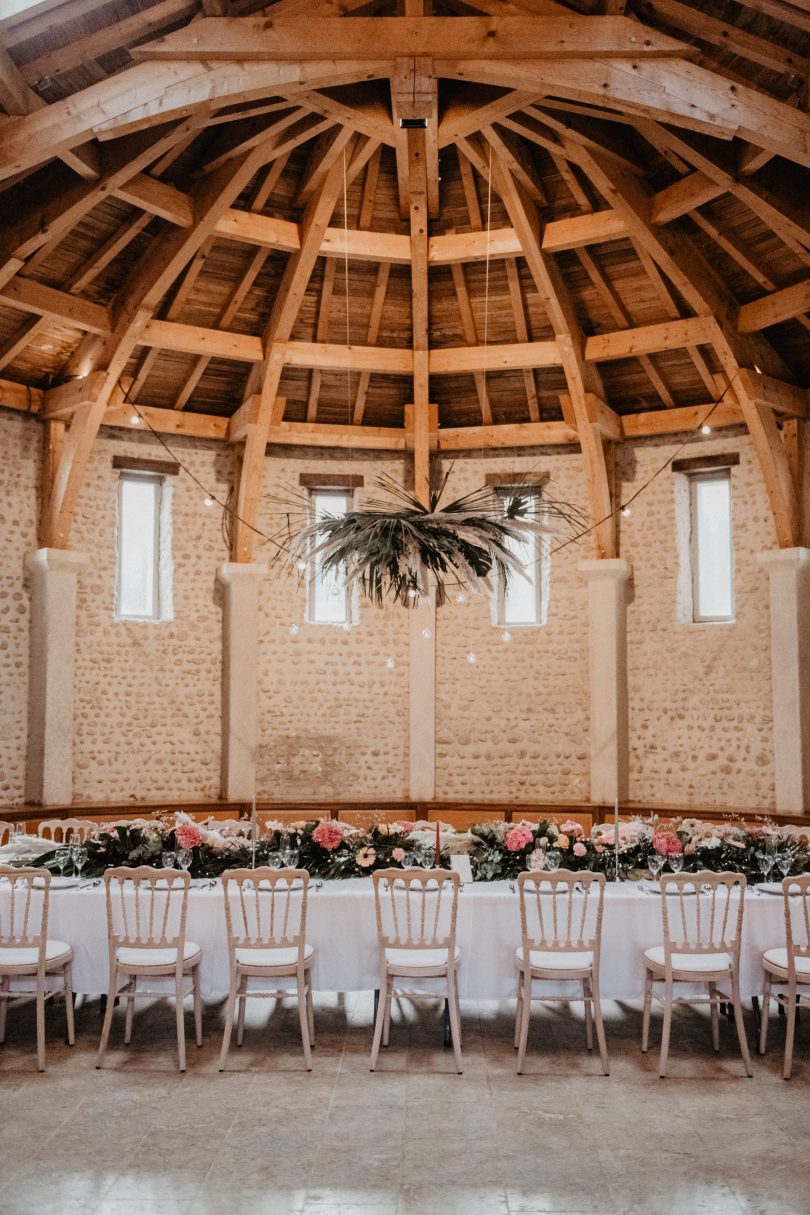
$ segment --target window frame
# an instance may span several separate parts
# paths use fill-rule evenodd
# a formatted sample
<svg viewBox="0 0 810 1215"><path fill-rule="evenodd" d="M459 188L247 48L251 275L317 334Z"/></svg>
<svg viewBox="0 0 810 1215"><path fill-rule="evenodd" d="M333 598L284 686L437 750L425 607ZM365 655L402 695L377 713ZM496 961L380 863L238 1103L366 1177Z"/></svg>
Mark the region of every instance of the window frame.
<svg viewBox="0 0 810 1215"><path fill-rule="evenodd" d="M317 559L311 554L307 561L306 586L306 604L305 617L307 624L319 627L347 628L356 624L356 603L352 588L348 585L346 572L343 573L343 590L344 612L341 620L325 620L316 618L314 609L316 602L315 586L319 575ZM321 484L308 487L310 502L310 512L313 523L317 520L317 498L343 498L346 503L344 514L354 509L354 487L350 486Z"/></svg>
<svg viewBox="0 0 810 1215"><path fill-rule="evenodd" d="M504 629L522 628L539 628L545 626L547 615L547 590L550 555L546 536L542 533L537 533L532 537L534 552L534 589L535 615L533 620L521 621L510 621L506 619L506 605L507 585L502 577L498 578L493 626ZM498 485L494 487L496 494L505 501L519 492L524 494L528 491L539 500L539 514L542 514L542 487L528 486L522 483L514 485Z"/></svg>
<svg viewBox="0 0 810 1215"><path fill-rule="evenodd" d="M163 612L165 594L162 576L162 518L165 506L165 475L128 469L120 469L118 480L117 546L115 619L122 621L150 623L158 622L164 619ZM124 548L122 541L123 500L125 483L149 483L155 487L152 612L145 614L133 614L122 610L121 598L123 579L123 564Z"/></svg>
<svg viewBox="0 0 810 1215"><path fill-rule="evenodd" d="M690 579L692 602L691 622L695 624L732 624L736 620L734 583L733 505L731 471L730 466L718 465L714 467L701 469L687 474L689 489L690 563L691 563ZM704 615L699 612L700 597L698 504L697 497L699 484L714 481L726 483L728 490L728 508L729 526L728 531L730 599L731 611L729 615Z"/></svg>

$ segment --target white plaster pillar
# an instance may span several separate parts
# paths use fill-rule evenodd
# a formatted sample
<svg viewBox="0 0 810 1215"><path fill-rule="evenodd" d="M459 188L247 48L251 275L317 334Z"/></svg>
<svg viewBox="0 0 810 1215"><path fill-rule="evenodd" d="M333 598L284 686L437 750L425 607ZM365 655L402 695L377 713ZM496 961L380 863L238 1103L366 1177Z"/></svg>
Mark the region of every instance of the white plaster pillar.
<svg viewBox="0 0 810 1215"><path fill-rule="evenodd" d="M428 600L422 600L417 607L409 610L410 635L409 640L409 674L410 716L409 774L410 800L431 802L435 797L436 682L436 606L434 592Z"/></svg>
<svg viewBox="0 0 810 1215"><path fill-rule="evenodd" d="M30 552L25 559L25 567L30 579L31 604L27 755L25 801L41 804L71 804L73 791L74 681L77 590L79 570L89 562L86 555L66 550L43 548Z"/></svg>
<svg viewBox="0 0 810 1215"><path fill-rule="evenodd" d="M810 549L802 546L765 552L759 556L769 575L775 781L775 809L782 812L799 813L810 810Z"/></svg>
<svg viewBox="0 0 810 1215"><path fill-rule="evenodd" d="M632 574L632 566L621 558L580 561L579 571L586 575L588 583L590 704L590 793L592 802L626 801L629 794L629 764L626 611L626 584Z"/></svg>
<svg viewBox="0 0 810 1215"><path fill-rule="evenodd" d="M258 663L259 585L268 573L266 564L226 562L217 569L217 577L224 589L222 661L221 762L221 796L228 800L253 800L256 784L256 759L258 743Z"/></svg>

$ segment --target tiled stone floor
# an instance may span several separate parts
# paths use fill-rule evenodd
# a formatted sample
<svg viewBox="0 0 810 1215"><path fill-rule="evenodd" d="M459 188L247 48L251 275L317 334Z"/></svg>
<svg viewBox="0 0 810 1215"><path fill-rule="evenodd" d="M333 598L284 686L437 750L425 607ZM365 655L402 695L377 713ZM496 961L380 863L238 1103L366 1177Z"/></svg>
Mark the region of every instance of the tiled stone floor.
<svg viewBox="0 0 810 1215"><path fill-rule="evenodd" d="M294 1008L253 1001L244 1048L232 1050L227 1074L217 1073L222 1007L207 1007L204 1048L189 1047L189 1071L182 1077L175 1070L172 1011L167 1005L143 1005L131 1047L122 1048L122 1018L117 1018L105 1070L93 1069L99 1024L97 1002L79 1003L77 1045L72 1051L62 1044L62 1009L49 1011L48 1071L41 1077L35 1070L33 1017L28 1006L11 1006L7 1044L0 1049L0 1205L2 1215L282 1215L498 1215L561 1212L570 1215L806 1215L810 1210L810 1032L800 1024L793 1080L781 1080L782 1027L773 1019L770 1053L754 1060L755 1078L745 1078L730 1025L723 1028L721 1055L713 1056L706 1020L694 1010L678 1012L673 1037L670 1079L658 1080L655 1055L641 1056L639 1008L606 1005L612 1075L603 1079L597 1059L584 1051L580 1007L537 1011L530 1040L529 1074L515 1076L511 1006L469 1005L463 1009L465 1074L454 1074L451 1053L442 1049L438 1013L432 1006L405 1007L375 1075L368 1072L371 995L321 997L316 1004L317 1043L313 1073L303 1072Z"/></svg>

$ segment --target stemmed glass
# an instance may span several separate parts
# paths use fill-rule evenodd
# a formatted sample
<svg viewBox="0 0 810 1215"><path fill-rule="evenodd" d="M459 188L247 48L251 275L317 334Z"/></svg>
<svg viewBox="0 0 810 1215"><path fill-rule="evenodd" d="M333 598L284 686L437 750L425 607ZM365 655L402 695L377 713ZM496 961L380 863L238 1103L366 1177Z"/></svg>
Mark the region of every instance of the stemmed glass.
<svg viewBox="0 0 810 1215"><path fill-rule="evenodd" d="M86 846L81 843L70 844L70 854L77 876L81 877L81 872L88 858L88 851Z"/></svg>
<svg viewBox="0 0 810 1215"><path fill-rule="evenodd" d="M684 858L682 853L671 853L667 858L672 873L676 874L681 872L683 868Z"/></svg>
<svg viewBox="0 0 810 1215"><path fill-rule="evenodd" d="M769 850L758 852L757 856L759 864L759 868L764 880L768 881L777 859L773 852Z"/></svg>
<svg viewBox="0 0 810 1215"><path fill-rule="evenodd" d="M794 850L787 848L777 854L775 861L777 867L783 878L785 878L789 875L794 863L795 855Z"/></svg>
<svg viewBox="0 0 810 1215"><path fill-rule="evenodd" d="M555 872L561 867L562 855L560 851L555 849L551 849L546 852L545 861L545 869L550 872Z"/></svg>
<svg viewBox="0 0 810 1215"><path fill-rule="evenodd" d="M666 858L662 855L653 851L649 855L647 859L647 866L651 873L654 880L657 880L666 862Z"/></svg>
<svg viewBox="0 0 810 1215"><path fill-rule="evenodd" d="M71 854L70 849L67 845L62 845L55 850L54 859L60 871L60 875L64 878L66 869L71 860Z"/></svg>
<svg viewBox="0 0 810 1215"><path fill-rule="evenodd" d="M190 867L193 858L193 854L192 850L183 848L178 850L176 855L177 859L177 862L182 870L187 871Z"/></svg>
<svg viewBox="0 0 810 1215"><path fill-rule="evenodd" d="M161 859L163 867L169 869L174 868L177 857L176 851L172 850L165 850L161 852Z"/></svg>
<svg viewBox="0 0 810 1215"><path fill-rule="evenodd" d="M286 847L282 848L280 855L284 868L297 868L299 857L299 849L294 846L291 839Z"/></svg>

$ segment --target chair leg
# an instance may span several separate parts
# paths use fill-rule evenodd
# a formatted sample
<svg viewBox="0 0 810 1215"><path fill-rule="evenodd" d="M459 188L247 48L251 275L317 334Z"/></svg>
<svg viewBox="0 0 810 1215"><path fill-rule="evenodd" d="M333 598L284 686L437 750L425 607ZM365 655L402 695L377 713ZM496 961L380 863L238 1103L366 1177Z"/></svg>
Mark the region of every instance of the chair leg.
<svg viewBox="0 0 810 1215"><path fill-rule="evenodd" d="M760 1028L758 1053L763 1056L766 1052L772 981L771 976L769 972L765 971L762 1002L762 1008L760 1018Z"/></svg>
<svg viewBox="0 0 810 1215"><path fill-rule="evenodd" d="M461 1045L460 1009L457 991L457 980L454 966L449 966L447 974L449 1013L455 1061L458 1075L463 1072Z"/></svg>
<svg viewBox="0 0 810 1215"><path fill-rule="evenodd" d="M461 1012L460 1007L460 1000L457 980L454 984L456 1010L457 1014L457 1029L454 1035L458 1042L459 1049L461 1049L462 1045Z"/></svg>
<svg viewBox="0 0 810 1215"><path fill-rule="evenodd" d="M226 1009L226 1020L218 1068L219 1072L224 1070L227 1057L229 1051L233 1027L235 1009L237 997L236 976L232 974Z"/></svg>
<svg viewBox="0 0 810 1215"><path fill-rule="evenodd" d="M383 1047L387 1047L389 1044L392 1002L393 998L393 976L389 976L383 1001L384 1009L384 1016L382 1040Z"/></svg>
<svg viewBox="0 0 810 1215"><path fill-rule="evenodd" d="M522 1074L524 1066L527 1045L531 1005L531 972L527 968L522 975L523 993L519 1043L518 1050L517 1073Z"/></svg>
<svg viewBox="0 0 810 1215"><path fill-rule="evenodd" d="M602 1017L600 991L597 978L593 976L591 982L591 989L593 1012L593 1016L603 1073L606 1077L610 1073L604 1026Z"/></svg>
<svg viewBox="0 0 810 1215"><path fill-rule="evenodd" d="M10 981L6 976L0 980L0 1044L5 1043L6 1033L6 1029L7 1009L10 998L2 993L7 993L10 989Z"/></svg>
<svg viewBox="0 0 810 1215"><path fill-rule="evenodd" d="M673 1006L673 987L672 982L665 982L665 991L661 1044L659 1062L659 1077L665 1078L666 1074Z"/></svg>
<svg viewBox="0 0 810 1215"><path fill-rule="evenodd" d="M514 1049L517 1050L519 1045L520 1029L522 1017L523 998L522 971L517 971L517 996L515 1020L514 1041Z"/></svg>
<svg viewBox="0 0 810 1215"><path fill-rule="evenodd" d="M370 1060L369 1069L373 1072L376 1068L382 1036L385 1017L385 1000L379 999L377 1003L374 1032ZM381 993L384 985L387 992L389 977L385 974L381 986L380 991Z"/></svg>
<svg viewBox="0 0 810 1215"><path fill-rule="evenodd" d="M712 1042L715 1053L719 1053L720 1048L719 1033L719 1003L716 984L710 982L708 985L710 1003Z"/></svg>
<svg viewBox="0 0 810 1215"><path fill-rule="evenodd" d="M124 1045L129 1045L131 1041L132 1036L135 996L132 994L127 997L126 1007Z"/></svg>
<svg viewBox="0 0 810 1215"><path fill-rule="evenodd" d="M73 999L72 980L72 963L68 962L64 968L64 990L66 1025L66 1041L68 1046L73 1046L75 1042L74 1005Z"/></svg>
<svg viewBox="0 0 810 1215"><path fill-rule="evenodd" d="M783 1078L788 1081L791 1077L797 1007L797 996L795 987L789 990L785 998L786 1010L786 1030L783 1072Z"/></svg>
<svg viewBox="0 0 810 1215"><path fill-rule="evenodd" d="M309 972L307 976L306 1003L308 1020L308 1028L310 1044L314 1048L315 1042L314 1011L312 987L311 972Z"/></svg>
<svg viewBox="0 0 810 1215"><path fill-rule="evenodd" d="M588 980L582 980L584 1007L585 1030L586 1040L586 1048L590 1053L593 1049L593 1030L592 1015L591 994L589 988Z"/></svg>
<svg viewBox="0 0 810 1215"><path fill-rule="evenodd" d="M118 987L118 973L117 968L112 972L106 1003L104 1018L96 1064L96 1068L101 1068L109 1037L113 1013L115 1005L115 993Z"/></svg>
<svg viewBox="0 0 810 1215"><path fill-rule="evenodd" d="M642 1042L641 1047L642 1053L647 1053L649 1045L649 1038L650 1022L653 988L653 975L651 971L647 969L645 979L645 987L643 1011L642 1032Z"/></svg>
<svg viewBox="0 0 810 1215"><path fill-rule="evenodd" d="M176 975L175 994L178 1059L179 1070L181 1073L186 1071L185 1025L184 1021L183 974Z"/></svg>
<svg viewBox="0 0 810 1215"><path fill-rule="evenodd" d="M305 1063L307 1071L312 1071L312 1063L308 1017L306 1003L306 979L302 969L297 974L298 1009Z"/></svg>
<svg viewBox="0 0 810 1215"><path fill-rule="evenodd" d="M246 995L247 979L243 976L239 989L239 998L237 1028L237 1047L243 1046L247 993Z"/></svg>
<svg viewBox="0 0 810 1215"><path fill-rule="evenodd" d="M733 1013L741 1052L747 1076L752 1078L753 1074L750 1056L739 988L739 978L735 972L732 979L732 993Z"/></svg>
<svg viewBox="0 0 810 1215"><path fill-rule="evenodd" d="M202 1016L202 1005L200 985L200 974L199 963L192 969L192 981L195 1033L195 1040L197 1047L202 1047L203 1043Z"/></svg>
<svg viewBox="0 0 810 1215"><path fill-rule="evenodd" d="M36 997L36 1028L37 1050L37 1066L39 1072L45 1072L45 990L43 985L38 982Z"/></svg>

